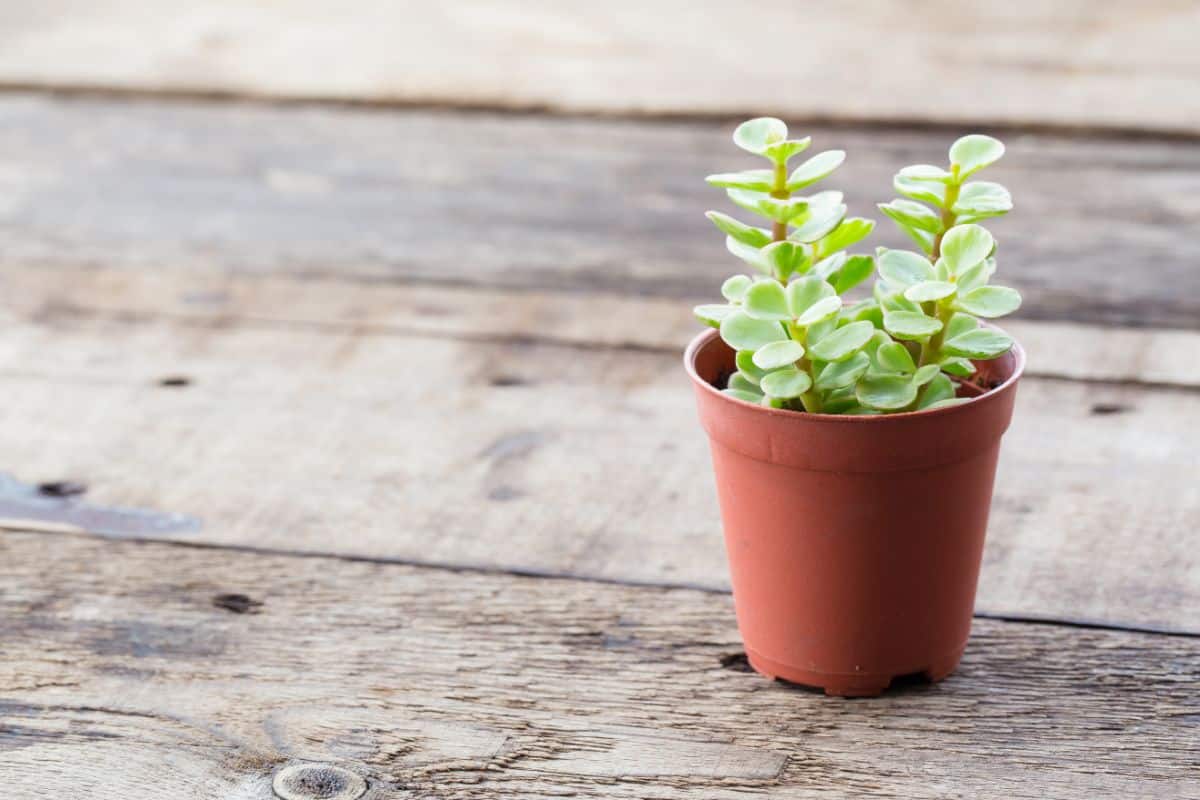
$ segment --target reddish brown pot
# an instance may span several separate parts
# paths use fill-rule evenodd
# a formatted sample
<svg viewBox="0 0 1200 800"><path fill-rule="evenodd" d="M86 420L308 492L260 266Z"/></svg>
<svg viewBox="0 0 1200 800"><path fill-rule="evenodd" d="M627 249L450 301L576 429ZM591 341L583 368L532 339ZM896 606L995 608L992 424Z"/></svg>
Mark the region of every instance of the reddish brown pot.
<svg viewBox="0 0 1200 800"><path fill-rule="evenodd" d="M717 389L735 368L733 353L713 329L695 338L685 353L685 366L693 381L702 425L709 434L738 621L750 663L759 673L821 688L833 695L877 695L897 676L919 673L936 682L955 670L968 637L1001 436L1009 424L1025 355L1018 345L1000 359L979 363L981 378L996 387L971 402L938 410L878 416L839 416L775 410L730 398Z"/></svg>

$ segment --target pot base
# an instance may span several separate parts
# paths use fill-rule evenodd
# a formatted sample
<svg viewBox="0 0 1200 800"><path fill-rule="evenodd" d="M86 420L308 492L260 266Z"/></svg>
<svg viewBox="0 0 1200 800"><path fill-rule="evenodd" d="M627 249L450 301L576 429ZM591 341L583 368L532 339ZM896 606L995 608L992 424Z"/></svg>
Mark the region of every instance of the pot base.
<svg viewBox="0 0 1200 800"><path fill-rule="evenodd" d="M962 649L949 656L938 660L925 668L904 673L890 674L858 673L827 673L796 668L764 657L747 648L746 653L749 664L756 672L771 679L781 679L788 682L823 689L826 695L844 697L875 697L883 693L891 684L893 680L904 675L918 673L931 683L939 682L954 672L962 656Z"/></svg>

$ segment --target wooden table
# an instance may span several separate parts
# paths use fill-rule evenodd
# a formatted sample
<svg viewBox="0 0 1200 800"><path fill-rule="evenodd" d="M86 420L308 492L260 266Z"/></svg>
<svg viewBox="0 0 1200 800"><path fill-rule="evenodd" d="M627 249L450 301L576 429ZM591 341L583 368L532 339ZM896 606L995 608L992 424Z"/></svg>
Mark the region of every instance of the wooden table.
<svg viewBox="0 0 1200 800"><path fill-rule="evenodd" d="M1019 211L994 227L1003 244L1002 269L1028 300L1013 328L1032 357L1002 458L972 640L959 672L940 685L904 684L878 699L849 701L768 681L748 671L734 623L708 458L678 355L696 328L689 313L734 267L700 213L722 202L699 178L732 162L727 123L9 93L0 97L2 468L13 476L0 489L0 784L6 797L267 799L288 766L322 764L292 796L394 798L683 798L816 797L993 798L1200 797L1200 235L1200 150L1182 138L1016 133L995 177L1013 189ZM859 214L886 197L895 166L940 158L950 135L943 129L841 125L809 128L819 144L852 152L840 180Z"/></svg>

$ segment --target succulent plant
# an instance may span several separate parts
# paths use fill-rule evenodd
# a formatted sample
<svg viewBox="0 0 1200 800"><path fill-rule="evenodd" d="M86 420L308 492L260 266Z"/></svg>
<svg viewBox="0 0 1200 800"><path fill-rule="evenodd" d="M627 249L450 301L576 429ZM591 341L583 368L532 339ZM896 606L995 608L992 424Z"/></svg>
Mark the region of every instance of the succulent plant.
<svg viewBox="0 0 1200 800"><path fill-rule="evenodd" d="M726 280L721 289L726 303L695 307L698 319L719 329L722 339L736 351L737 369L723 391L739 400L811 413L872 414L930 409L961 402L953 378L966 378L975 372L974 360L994 358L1011 349L1012 339L994 328L981 326L978 317L995 318L1016 310L1021 299L1015 290L987 284L996 268L994 237L976 222L1006 213L1013 206L1008 191L998 184L967 179L1002 156L1004 147L997 139L976 134L963 137L951 146L949 169L925 165L907 166L894 177L895 190L906 197L878 206L921 247L921 252L880 248L874 257L845 252L873 232L873 220L847 217L842 192L823 191L801 197L795 194L829 176L845 160L843 150L822 151L788 173L789 160L809 147L810 138L790 139L783 121L759 117L738 125L733 138L738 147L767 159L769 168L708 176L708 183L725 188L732 202L770 221L770 229L751 226L713 210L706 215L726 236L727 249L755 270L757 275L738 274ZM872 297L848 305L841 296L879 270Z"/></svg>

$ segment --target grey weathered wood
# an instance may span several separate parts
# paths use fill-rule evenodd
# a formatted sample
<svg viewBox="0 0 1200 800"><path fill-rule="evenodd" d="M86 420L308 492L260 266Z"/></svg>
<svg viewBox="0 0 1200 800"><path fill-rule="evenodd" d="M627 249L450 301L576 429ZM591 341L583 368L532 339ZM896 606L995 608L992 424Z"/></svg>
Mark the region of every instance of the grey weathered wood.
<svg viewBox="0 0 1200 800"><path fill-rule="evenodd" d="M911 685L877 699L850 702L783 686L738 669L739 644L729 598L700 592L450 572L406 567L9 532L0 534L0 626L6 649L0 667L0 781L12 797L90 797L102 800L269 798L271 777L287 763L320 762L356 772L370 783L367 798L677 798L814 797L1199 798L1200 651L1195 639L979 620L959 672L940 685ZM234 614L212 601L230 591L249 593L264 603L256 614Z"/></svg>
<svg viewBox="0 0 1200 800"><path fill-rule="evenodd" d="M6 9L0 29L0 81L22 85L114 87L125 89L396 102L440 102L612 112L738 113L755 109L846 119L1028 122L1200 132L1200 106L1195 89L1200 67L1192 36L1200 23L1196 4L1161 0L1049 3L1027 0L992 3L932 2L918 8L869 0L797 6L785 0L762 0L700 9L687 3L567 0L538 4L509 0L461 0L451 6L414 0L358 0L350 5L298 0L283 4L202 3L182 7L145 0L90 0L85 12L66 0L45 0Z"/></svg>
<svg viewBox="0 0 1200 800"><path fill-rule="evenodd" d="M0 345L0 374L7 387L0 428L5 445L3 466L29 482L69 479L86 482L94 504L149 508L201 518L202 529L162 534L195 541L725 589L726 574L708 455L676 353L573 346L479 336L409 334L364 326L279 324L222 314L218 305L206 319L177 320L106 313L92 317L49 306L31 321L9 324ZM979 603L980 611L1200 632L1200 561L1186 533L1200 513L1196 484L1200 396L1192 389L1030 378L1023 382L1001 463ZM347 307L329 284L312 287L331 308ZM445 289L431 307L453 307L464 293ZM163 377L190 377L189 387L162 388ZM542 299L533 295L528 318L541 319ZM243 312L272 295L233 304Z"/></svg>
<svg viewBox="0 0 1200 800"><path fill-rule="evenodd" d="M288 108L7 96L0 98L0 263L53 268L78 265L321 276L367 281L424 282L712 298L723 278L739 268L701 212L729 203L701 179L705 174L750 163L729 143L730 122L643 122L450 112ZM1190 142L1030 135L1009 136L1009 154L993 175L1014 191L1018 211L993 226L1002 242L1001 275L1026 293L1025 317L1200 328L1200 242L1193 231L1200 214L1200 152ZM892 172L907 163L942 160L953 131L803 125L820 148L845 147L851 156L832 184L844 189L853 214L871 215L876 201L891 199ZM901 246L902 237L882 223L876 242Z"/></svg>

